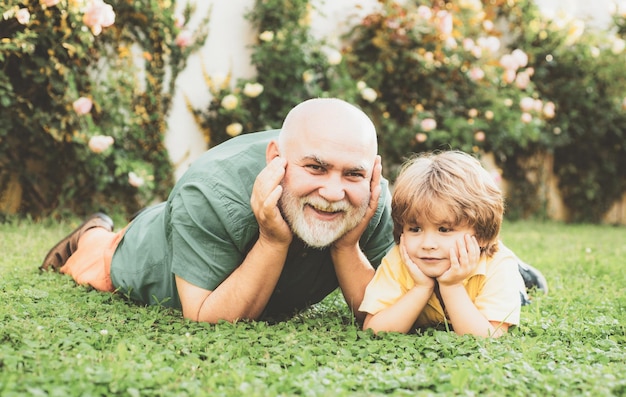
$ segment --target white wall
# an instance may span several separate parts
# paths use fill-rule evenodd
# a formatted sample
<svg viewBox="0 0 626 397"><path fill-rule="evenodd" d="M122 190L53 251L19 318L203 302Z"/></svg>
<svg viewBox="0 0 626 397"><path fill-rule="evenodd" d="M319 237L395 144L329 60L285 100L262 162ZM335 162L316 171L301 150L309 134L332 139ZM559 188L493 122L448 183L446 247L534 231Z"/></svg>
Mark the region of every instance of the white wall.
<svg viewBox="0 0 626 397"><path fill-rule="evenodd" d="M191 28L212 7L208 38L201 51L191 56L187 67L177 80L177 89L169 119L169 129L164 140L171 159L176 168L175 177L179 178L193 160L206 150L206 144L202 134L186 106L185 97L189 98L195 108L202 108L209 105L210 95L203 77L203 69L213 77L224 76L232 70L233 79L253 77L256 73L249 62L250 52L249 46L255 42L254 33L244 16L254 6L254 0L188 0L195 2L197 9L195 20L189 21ZM347 23L348 20L356 21L379 5L376 0L312 0L313 9L312 20L312 32L319 37L325 37L331 41L336 40L353 23ZM609 20L609 11L616 2L621 3L621 10L626 10L626 0L537 0L543 11L556 14L561 11L579 18L591 18L590 23L604 27Z"/></svg>

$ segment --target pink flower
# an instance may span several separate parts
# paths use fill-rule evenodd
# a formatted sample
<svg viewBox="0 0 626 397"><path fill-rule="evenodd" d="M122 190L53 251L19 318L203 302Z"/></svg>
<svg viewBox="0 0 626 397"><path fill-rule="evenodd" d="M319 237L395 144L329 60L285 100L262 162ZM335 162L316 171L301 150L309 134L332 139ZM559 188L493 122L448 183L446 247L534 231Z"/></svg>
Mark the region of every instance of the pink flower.
<svg viewBox="0 0 626 397"><path fill-rule="evenodd" d="M430 8L424 5L420 5L417 10L417 14L421 19L428 20L432 17L432 12Z"/></svg>
<svg viewBox="0 0 626 397"><path fill-rule="evenodd" d="M554 117L555 115L555 105L554 103L550 101L545 104L543 108L543 113L546 118L550 119Z"/></svg>
<svg viewBox="0 0 626 397"><path fill-rule="evenodd" d="M474 135L474 139L478 142L482 142L484 141L486 136L484 132L482 131L477 131Z"/></svg>
<svg viewBox="0 0 626 397"><path fill-rule="evenodd" d="M483 49L479 46L474 46L470 51L470 52L475 58L479 59L482 57Z"/></svg>
<svg viewBox="0 0 626 397"><path fill-rule="evenodd" d="M81 97L72 103L75 112L79 115L84 115L90 112L92 108L93 104L92 100L86 97Z"/></svg>
<svg viewBox="0 0 626 397"><path fill-rule="evenodd" d="M491 53L495 53L500 49L501 45L500 39L497 37L493 36L489 36L487 37L482 37L478 39L478 45Z"/></svg>
<svg viewBox="0 0 626 397"><path fill-rule="evenodd" d="M518 88L523 90L527 88L527 87L530 82L530 77L527 73L523 72L519 72L521 73L518 73L515 79L515 83Z"/></svg>
<svg viewBox="0 0 626 397"><path fill-rule="evenodd" d="M59 0L41 0L40 3L46 7L52 7L56 5L61 1Z"/></svg>
<svg viewBox="0 0 626 397"><path fill-rule="evenodd" d="M453 18L452 14L447 11L442 10L437 13L438 21L438 27L439 33L443 36L450 36L453 30Z"/></svg>
<svg viewBox="0 0 626 397"><path fill-rule="evenodd" d="M188 46L192 43L192 34L191 32L187 30L183 30L176 36L175 40L175 44L180 47L184 48Z"/></svg>
<svg viewBox="0 0 626 397"><path fill-rule="evenodd" d="M505 83L512 83L516 78L516 71L511 69L506 69L503 75L503 79Z"/></svg>
<svg viewBox="0 0 626 397"><path fill-rule="evenodd" d="M510 54L505 54L500 58L499 62L502 67L506 70L511 70L516 71L519 67L516 59Z"/></svg>
<svg viewBox="0 0 626 397"><path fill-rule="evenodd" d="M515 60L519 68L520 67L526 67L528 63L528 58L527 54L523 51L519 49L515 49L511 54L512 56Z"/></svg>
<svg viewBox="0 0 626 397"><path fill-rule="evenodd" d="M532 120L532 116L530 113L524 112L521 116L521 120L522 122L527 124L531 122Z"/></svg>
<svg viewBox="0 0 626 397"><path fill-rule="evenodd" d="M25 25L29 23L30 19L30 13L28 9L26 8L22 8L18 10L17 10L15 14L15 17L19 24Z"/></svg>
<svg viewBox="0 0 626 397"><path fill-rule="evenodd" d="M428 132L436 128L437 124L435 120L432 118L427 118L423 120L422 120L420 124L421 129L425 132Z"/></svg>
<svg viewBox="0 0 626 397"><path fill-rule="evenodd" d="M417 142L422 143L426 141L428 137L427 136L425 133L417 133L415 137L415 138Z"/></svg>
<svg viewBox="0 0 626 397"><path fill-rule="evenodd" d="M91 137L88 143L88 146L91 151L95 153L101 153L108 149L114 142L114 138L110 136L97 135L92 137Z"/></svg>
<svg viewBox="0 0 626 397"><path fill-rule="evenodd" d="M142 186L145 182L145 180L134 172L133 173L132 171L128 173L128 183L132 186L137 188Z"/></svg>
<svg viewBox="0 0 626 397"><path fill-rule="evenodd" d="M520 107L523 112L529 112L533 110L535 105L535 101L533 98L529 97L525 97L520 100Z"/></svg>
<svg viewBox="0 0 626 397"><path fill-rule="evenodd" d="M107 4L102 0L90 0L85 10L83 17L83 23L90 28L93 34L97 36L102 32L102 28L110 26L115 22L115 14L111 5Z"/></svg>
<svg viewBox="0 0 626 397"><path fill-rule="evenodd" d="M481 80L484 78L485 74L483 70L479 67L472 67L469 71L469 78L475 81Z"/></svg>
<svg viewBox="0 0 626 397"><path fill-rule="evenodd" d="M464 38L462 42L462 46L465 51L470 51L475 47L475 43L473 39L469 38Z"/></svg>

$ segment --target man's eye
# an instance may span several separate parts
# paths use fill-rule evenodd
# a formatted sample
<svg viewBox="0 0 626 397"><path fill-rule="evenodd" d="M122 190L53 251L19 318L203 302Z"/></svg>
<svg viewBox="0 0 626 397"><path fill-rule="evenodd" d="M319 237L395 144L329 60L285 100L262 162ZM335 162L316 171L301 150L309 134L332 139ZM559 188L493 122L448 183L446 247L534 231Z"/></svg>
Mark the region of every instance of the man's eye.
<svg viewBox="0 0 626 397"><path fill-rule="evenodd" d="M313 171L317 171L317 172L325 170L324 169L322 166L314 164L309 164L311 165L306 165L305 167Z"/></svg>

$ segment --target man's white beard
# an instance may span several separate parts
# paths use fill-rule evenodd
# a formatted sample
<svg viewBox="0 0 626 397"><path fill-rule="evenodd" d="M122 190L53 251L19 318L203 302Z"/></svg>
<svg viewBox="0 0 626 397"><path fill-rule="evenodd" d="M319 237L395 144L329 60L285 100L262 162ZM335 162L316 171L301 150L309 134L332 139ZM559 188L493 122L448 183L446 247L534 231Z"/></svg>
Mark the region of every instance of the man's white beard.
<svg viewBox="0 0 626 397"><path fill-rule="evenodd" d="M287 222L290 226L294 234L311 247L320 249L328 247L358 225L365 215L369 199L364 201L360 206L354 207L345 199L341 201L332 203L320 197L311 196L301 197L295 197L288 189L284 189L283 193L279 202L279 206ZM306 217L304 210L307 204L318 210L329 212L334 212L341 211L342 215L336 219L330 221L317 219L313 217Z"/></svg>

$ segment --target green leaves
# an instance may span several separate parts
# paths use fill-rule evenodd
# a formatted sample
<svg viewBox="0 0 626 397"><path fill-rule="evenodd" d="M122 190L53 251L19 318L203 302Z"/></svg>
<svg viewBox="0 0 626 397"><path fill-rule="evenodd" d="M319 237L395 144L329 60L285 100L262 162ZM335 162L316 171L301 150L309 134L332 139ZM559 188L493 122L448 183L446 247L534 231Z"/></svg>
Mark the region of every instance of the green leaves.
<svg viewBox="0 0 626 397"><path fill-rule="evenodd" d="M626 323L623 258L626 254L622 229L606 226L529 222L507 223L502 230L507 246L544 272L550 284L550 295L533 296L533 303L522 310L522 325L500 339L490 340L430 329L411 335L362 331L354 323L339 290L318 305L282 323L248 322L205 324L183 320L180 312L158 306L140 307L114 294L89 291L60 274L37 272L37 267L48 246L81 222L73 218L61 224L12 219L0 225L0 300L8 304L0 306L0 391L3 396L35 395L228 396L271 396L282 395L333 396L534 395L578 395L601 396L620 395L624 390Z"/></svg>

